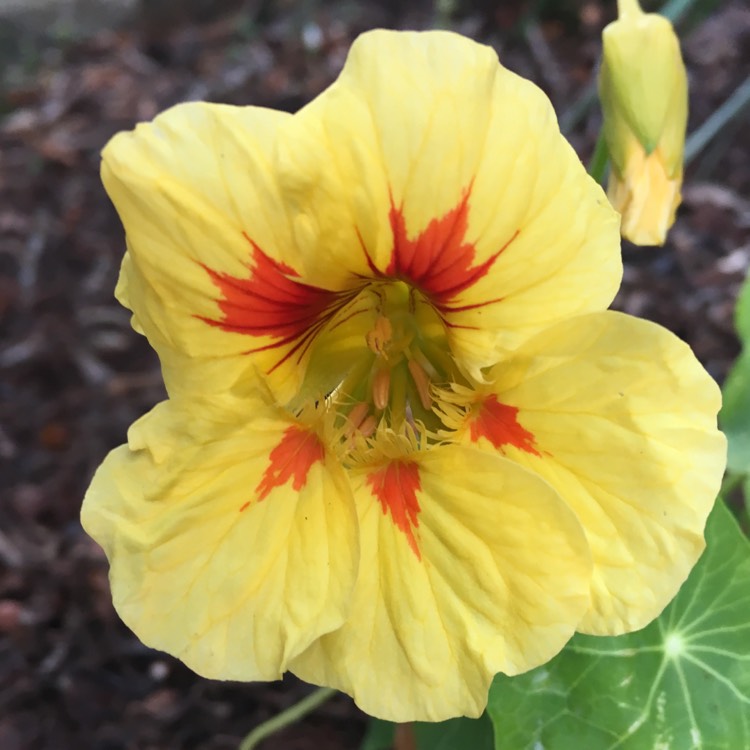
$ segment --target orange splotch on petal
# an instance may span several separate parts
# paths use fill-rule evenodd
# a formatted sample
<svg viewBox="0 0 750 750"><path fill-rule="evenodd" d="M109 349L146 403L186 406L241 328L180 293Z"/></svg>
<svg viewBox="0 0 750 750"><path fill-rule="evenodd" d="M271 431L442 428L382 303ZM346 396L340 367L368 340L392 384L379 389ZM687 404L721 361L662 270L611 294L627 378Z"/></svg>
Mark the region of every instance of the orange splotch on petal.
<svg viewBox="0 0 750 750"><path fill-rule="evenodd" d="M276 487L282 486L291 481L294 490L299 491L305 486L310 469L316 462L325 460L325 449L318 435L302 427L292 425L285 430L281 440L271 452L269 456L269 463L260 482L256 488L257 498L261 502Z"/></svg>
<svg viewBox="0 0 750 750"><path fill-rule="evenodd" d="M419 466L413 461L394 460L367 475L367 481L373 494L378 500L384 514L388 514L395 525L407 538L410 547L419 560L421 556L414 531L418 527L420 507L416 493L421 489Z"/></svg>
<svg viewBox="0 0 750 750"><path fill-rule="evenodd" d="M499 256L518 235L518 230L509 238L507 242L481 263L474 265L476 253L474 245L466 239L471 191L471 184L464 191L457 205L442 216L432 219L424 230L413 238L408 235L403 207L396 206L391 198L389 217L393 238L393 246L390 260L384 275L405 281L419 289L441 313L452 313L475 308L500 301L498 297L466 305L450 305L452 301L486 275Z"/></svg>
<svg viewBox="0 0 750 750"><path fill-rule="evenodd" d="M223 315L221 320L202 318L205 322L229 332L245 334L251 337L270 337L274 341L247 351L254 352L277 348L281 350L279 360L270 368L269 373L293 355L300 361L317 334L350 298L352 294L335 292L301 282L295 270L284 264L271 258L248 236L244 235L251 247L249 267L250 277L237 277L202 266L221 293L217 303Z"/></svg>
<svg viewBox="0 0 750 750"><path fill-rule="evenodd" d="M511 445L519 449L537 456L542 455L536 448L534 435L518 422L518 408L500 403L495 395L490 395L483 400L471 416L469 424L470 436L474 443L482 437L490 441L494 447L500 449L504 446Z"/></svg>

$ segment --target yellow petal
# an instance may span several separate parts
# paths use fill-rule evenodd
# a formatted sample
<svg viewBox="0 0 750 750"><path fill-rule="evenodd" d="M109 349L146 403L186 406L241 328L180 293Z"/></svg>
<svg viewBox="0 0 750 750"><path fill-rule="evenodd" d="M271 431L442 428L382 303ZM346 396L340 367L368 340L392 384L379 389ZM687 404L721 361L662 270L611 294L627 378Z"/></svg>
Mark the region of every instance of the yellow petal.
<svg viewBox="0 0 750 750"><path fill-rule="evenodd" d="M486 704L488 687L495 673L517 674L547 661L564 646L588 605L591 567L588 548L574 515L546 483L504 458L469 448L451 446L403 457L383 466L361 469L354 483L360 521L362 552L359 577L349 619L342 628L321 638L290 665L292 670L304 679L344 690L370 715L396 721L424 720L437 721L460 715L478 716Z"/></svg>
<svg viewBox="0 0 750 750"><path fill-rule="evenodd" d="M287 401L297 390L304 375L305 347L298 344L308 322L314 322L336 299L325 290L313 290L297 280L293 266L295 249L283 199L276 181L271 159L279 128L291 115L259 108L193 103L176 106L150 122L114 137L103 151L102 179L125 227L129 245L118 288L118 299L133 310L135 327L145 333L162 359L167 387L172 396L203 380L206 369L214 378L215 389L242 388L255 369L276 372L273 384L280 400Z"/></svg>
<svg viewBox="0 0 750 750"><path fill-rule="evenodd" d="M617 217L599 187L591 180L560 132L550 103L540 89L500 66L493 50L448 32L407 33L376 31L362 35L353 45L340 80L284 125L279 144L280 180L293 205L295 237L303 257L303 276L315 284L331 278L342 284L350 274L398 277L421 289L446 319L454 352L473 373L497 360L497 352L512 348L543 327L576 313L606 308L619 285L621 273Z"/></svg>
<svg viewBox="0 0 750 750"><path fill-rule="evenodd" d="M192 403L164 402L130 428L128 445L115 449L98 470L85 499L82 514L83 527L104 548L111 565L110 578L114 603L119 615L145 644L175 655L203 677L240 680L279 679L289 661L322 634L340 626L347 615L359 557L356 514L348 481L315 433L252 400L206 399Z"/></svg>
<svg viewBox="0 0 750 750"><path fill-rule="evenodd" d="M670 176L660 147L648 155L632 135L628 140L629 146L623 172L619 175L616 170L612 170L609 177L608 196L613 206L622 216L622 236L639 246L663 245L669 229L674 222L676 210L681 200L682 169Z"/></svg>
<svg viewBox="0 0 750 750"><path fill-rule="evenodd" d="M131 249L124 255L116 290L116 297L123 306L133 311L132 326L139 333L146 336L158 354L165 386L170 397L188 398L205 390L208 383L213 392L243 396L255 391L261 381L255 364L246 354L221 354L220 339L224 334L206 333L207 324L192 318L185 306L182 310L162 293L156 291L134 260L134 254ZM172 335L184 327L194 327L193 334L213 336L217 345L211 356L191 355L188 344ZM178 296L177 281L171 288L173 298ZM206 294L216 295L215 291L206 290Z"/></svg>
<svg viewBox="0 0 750 750"><path fill-rule="evenodd" d="M578 629L595 634L616 634L639 629L656 617L674 596L704 548L703 528L720 486L726 458L726 441L715 425L721 392L685 343L660 326L612 311L579 317L540 334L519 350L511 361L493 369L493 401L474 409L464 439L493 446L549 482L577 514L591 546L594 563L592 606Z"/></svg>

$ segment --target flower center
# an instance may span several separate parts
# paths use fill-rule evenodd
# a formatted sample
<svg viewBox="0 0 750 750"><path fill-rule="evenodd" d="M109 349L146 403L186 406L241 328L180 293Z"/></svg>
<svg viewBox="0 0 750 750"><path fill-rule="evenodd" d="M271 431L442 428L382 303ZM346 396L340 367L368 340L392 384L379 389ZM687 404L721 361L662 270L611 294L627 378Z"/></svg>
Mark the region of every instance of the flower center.
<svg viewBox="0 0 750 750"><path fill-rule="evenodd" d="M333 426L345 458L359 452L357 446L364 447L379 434L408 435L422 443L443 426L433 407L433 386L445 387L461 378L449 353L445 324L430 302L416 289L402 281L372 281L348 304L341 310L316 345L305 380L325 389L324 397L329 413L333 411ZM317 404L322 400L318 389Z"/></svg>

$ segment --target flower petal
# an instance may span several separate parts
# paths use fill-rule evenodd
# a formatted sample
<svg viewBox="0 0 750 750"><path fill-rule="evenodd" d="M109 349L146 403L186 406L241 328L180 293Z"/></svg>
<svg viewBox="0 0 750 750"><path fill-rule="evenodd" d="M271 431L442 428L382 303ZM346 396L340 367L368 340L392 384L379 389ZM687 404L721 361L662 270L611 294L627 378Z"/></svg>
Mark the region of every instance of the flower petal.
<svg viewBox="0 0 750 750"><path fill-rule="evenodd" d="M323 637L290 665L303 679L345 690L367 714L395 721L422 720L436 721L459 715L479 716L486 703L488 686L497 671L515 674L547 661L564 646L589 603L591 562L582 531L573 514L545 482L503 458L469 448L449 445L399 460L397 481L387 481L388 466L361 470L354 482L359 514L362 550L360 573L349 619L342 628Z"/></svg>
<svg viewBox="0 0 750 750"><path fill-rule="evenodd" d="M604 309L613 298L621 277L618 218L559 131L551 104L538 88L500 66L493 50L448 32L392 32L379 30L362 35L353 45L341 78L315 101L285 124L279 146L280 179L286 196L293 196L294 226L306 278L343 280L350 275L398 277L421 289L448 322L453 350L473 373L497 360L498 351L512 348L543 327L576 313Z"/></svg>
<svg viewBox="0 0 750 750"><path fill-rule="evenodd" d="M592 606L578 630L596 634L617 634L639 629L656 617L674 596L704 548L703 528L720 486L726 458L726 441L715 425L721 397L717 385L703 369L688 346L662 327L617 312L586 315L556 326L527 342L510 361L494 369L490 376L495 380L490 401L504 405L504 413L493 406L494 418L488 418L487 401L471 416L465 438L484 446L491 444L550 483L577 514L589 539L595 564Z"/></svg>
<svg viewBox="0 0 750 750"><path fill-rule="evenodd" d="M172 396L204 380L203 371L208 369L218 391L246 381L256 365L264 372L284 365L273 383L282 402L295 393L305 372L299 360L289 361L289 351L299 351L299 340L338 299L326 290L313 289L299 281L293 268L294 246L285 205L274 175L272 154L279 128L291 115L260 108L193 103L176 106L150 122L114 137L103 152L102 179L126 229L129 249L122 268L117 297L133 310L135 327L145 333L162 359L167 387Z"/></svg>
<svg viewBox="0 0 750 750"><path fill-rule="evenodd" d="M633 136L628 135L629 148L625 151L628 155L624 170L619 174L613 169L608 180L608 196L612 204L621 215L622 223L622 236L639 246L663 245L669 229L674 222L676 212L681 200L682 168L678 168L670 175L660 147L648 154Z"/></svg>
<svg viewBox="0 0 750 750"><path fill-rule="evenodd" d="M169 652L205 677L237 680L278 679L289 661L321 635L340 626L348 613L359 553L356 515L348 482L336 461L328 455L316 434L256 402L225 399L184 404L164 402L130 428L128 445L114 449L97 472L84 501L82 520L86 531L102 545L109 559L113 600L120 616L146 645Z"/></svg>

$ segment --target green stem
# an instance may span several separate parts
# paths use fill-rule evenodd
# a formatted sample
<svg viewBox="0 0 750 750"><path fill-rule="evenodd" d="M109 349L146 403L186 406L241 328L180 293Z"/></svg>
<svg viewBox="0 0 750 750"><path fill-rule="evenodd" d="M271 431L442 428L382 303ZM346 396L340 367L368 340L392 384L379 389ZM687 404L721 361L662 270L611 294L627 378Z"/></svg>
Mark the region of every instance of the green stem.
<svg viewBox="0 0 750 750"><path fill-rule="evenodd" d="M643 15L643 12L637 0L617 0L618 12L618 16L622 18L628 15Z"/></svg>
<svg viewBox="0 0 750 750"><path fill-rule="evenodd" d="M330 688L318 688L299 702L259 725L247 735L237 750L253 750L264 739L298 721L335 695L336 691Z"/></svg>
<svg viewBox="0 0 750 750"><path fill-rule="evenodd" d="M452 15L455 10L455 4L454 0L435 0L434 5L434 28L439 29L450 29Z"/></svg>
<svg viewBox="0 0 750 750"><path fill-rule="evenodd" d="M734 92L703 124L688 137L685 145L684 160L686 165L692 161L712 139L750 103L750 77L734 91Z"/></svg>
<svg viewBox="0 0 750 750"><path fill-rule="evenodd" d="M699 0L670 0L662 6L659 12L675 24L677 24L690 11L692 7Z"/></svg>
<svg viewBox="0 0 750 750"><path fill-rule="evenodd" d="M588 171L591 177L595 179L598 184L602 184L609 157L608 149L604 135L603 129L601 129L596 142L595 148L588 167Z"/></svg>

